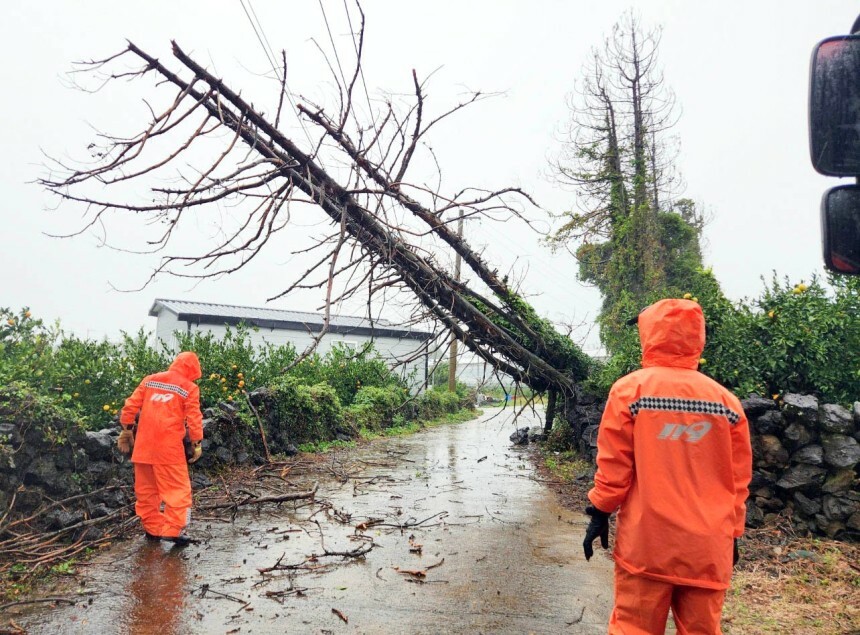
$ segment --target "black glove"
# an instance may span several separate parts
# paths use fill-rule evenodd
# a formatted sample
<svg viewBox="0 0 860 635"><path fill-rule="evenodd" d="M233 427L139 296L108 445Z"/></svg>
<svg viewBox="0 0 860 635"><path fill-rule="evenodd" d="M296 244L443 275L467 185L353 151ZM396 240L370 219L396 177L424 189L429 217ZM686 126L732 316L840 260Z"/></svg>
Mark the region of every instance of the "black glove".
<svg viewBox="0 0 860 635"><path fill-rule="evenodd" d="M733 546L733 567L737 564L739 560L738 539L734 537Z"/></svg>
<svg viewBox="0 0 860 635"><path fill-rule="evenodd" d="M591 516L591 520L587 528L583 545L586 560L590 560L593 555L593 541L599 536L601 540L601 545L604 549L608 549L609 520L610 514L590 505L585 508L585 513Z"/></svg>

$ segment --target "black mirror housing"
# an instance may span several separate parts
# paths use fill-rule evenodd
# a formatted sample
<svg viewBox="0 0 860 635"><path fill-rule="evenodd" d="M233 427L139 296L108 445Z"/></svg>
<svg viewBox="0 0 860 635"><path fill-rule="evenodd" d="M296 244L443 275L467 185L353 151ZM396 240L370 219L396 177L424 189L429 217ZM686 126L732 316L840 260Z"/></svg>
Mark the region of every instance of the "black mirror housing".
<svg viewBox="0 0 860 635"><path fill-rule="evenodd" d="M824 262L828 270L841 274L860 275L860 185L846 185L832 188L826 192L822 200L821 218L822 224L822 237Z"/></svg>
<svg viewBox="0 0 860 635"><path fill-rule="evenodd" d="M851 176L860 175L860 35L828 37L816 46L812 54L809 100L809 121L811 162L817 171L827 176Z"/></svg>

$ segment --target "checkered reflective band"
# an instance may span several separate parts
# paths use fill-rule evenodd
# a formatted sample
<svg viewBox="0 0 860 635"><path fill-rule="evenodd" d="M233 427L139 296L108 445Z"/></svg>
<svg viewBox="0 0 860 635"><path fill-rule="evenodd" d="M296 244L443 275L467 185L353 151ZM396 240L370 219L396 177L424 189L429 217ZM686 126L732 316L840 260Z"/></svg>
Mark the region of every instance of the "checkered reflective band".
<svg viewBox="0 0 860 635"><path fill-rule="evenodd" d="M155 388L172 392L178 394L184 398L188 397L189 392L176 385L155 381L148 381L145 385L150 388Z"/></svg>
<svg viewBox="0 0 860 635"><path fill-rule="evenodd" d="M631 414L635 417L640 410L650 410L673 411L712 414L726 417L732 425L737 424L740 419L740 415L720 402L666 397L641 397L629 406Z"/></svg>

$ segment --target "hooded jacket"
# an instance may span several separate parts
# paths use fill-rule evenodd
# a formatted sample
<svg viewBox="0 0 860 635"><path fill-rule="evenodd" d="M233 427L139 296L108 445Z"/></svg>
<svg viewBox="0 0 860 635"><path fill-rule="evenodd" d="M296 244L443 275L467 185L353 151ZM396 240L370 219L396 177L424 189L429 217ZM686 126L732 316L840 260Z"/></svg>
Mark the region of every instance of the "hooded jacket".
<svg viewBox="0 0 860 635"><path fill-rule="evenodd" d="M202 419L199 388L194 382L202 376L199 360L194 352L180 352L168 370L145 377L125 403L120 416L120 423L124 426L131 426L135 421L135 417L140 413L131 461L136 463L157 464L184 464L186 460L183 445L186 429L192 443L203 439Z"/></svg>
<svg viewBox="0 0 860 635"><path fill-rule="evenodd" d="M727 589L731 578L733 538L743 534L752 460L748 423L738 398L722 386L696 370L705 344L705 321L700 305L690 300L664 300L647 307L637 318L642 348L642 368L619 379L611 389L599 429L596 484L587 496L596 507L608 513L618 510L614 561L630 573L666 582L715 589Z"/></svg>

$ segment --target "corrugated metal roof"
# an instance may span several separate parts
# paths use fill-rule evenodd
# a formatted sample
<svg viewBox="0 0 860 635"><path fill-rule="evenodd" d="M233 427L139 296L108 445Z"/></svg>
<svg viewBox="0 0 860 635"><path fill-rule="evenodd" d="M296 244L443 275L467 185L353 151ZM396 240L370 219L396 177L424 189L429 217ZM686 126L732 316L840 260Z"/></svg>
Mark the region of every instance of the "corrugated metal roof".
<svg viewBox="0 0 860 635"><path fill-rule="evenodd" d="M218 304L167 299L156 299L149 312L149 316L157 316L163 308L174 313L184 321L203 321L207 323L216 323L220 321L230 324L245 323L262 327L319 331L324 323L324 315L315 313L266 308ZM397 326L388 320L378 319L371 322L367 318L341 315L330 315L329 331L344 333L369 334L373 333L379 336L398 337L408 337L418 339L426 339L431 334Z"/></svg>

